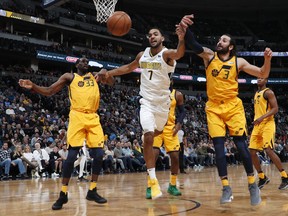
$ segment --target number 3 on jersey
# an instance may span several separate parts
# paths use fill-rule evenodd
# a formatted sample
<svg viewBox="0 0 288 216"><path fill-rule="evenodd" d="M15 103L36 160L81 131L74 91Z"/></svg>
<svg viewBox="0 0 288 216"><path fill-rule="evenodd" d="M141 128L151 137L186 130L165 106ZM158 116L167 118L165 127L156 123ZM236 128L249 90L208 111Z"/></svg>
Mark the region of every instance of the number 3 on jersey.
<svg viewBox="0 0 288 216"><path fill-rule="evenodd" d="M152 79L153 71L153 70L148 70L148 73L150 73L149 81L150 80Z"/></svg>

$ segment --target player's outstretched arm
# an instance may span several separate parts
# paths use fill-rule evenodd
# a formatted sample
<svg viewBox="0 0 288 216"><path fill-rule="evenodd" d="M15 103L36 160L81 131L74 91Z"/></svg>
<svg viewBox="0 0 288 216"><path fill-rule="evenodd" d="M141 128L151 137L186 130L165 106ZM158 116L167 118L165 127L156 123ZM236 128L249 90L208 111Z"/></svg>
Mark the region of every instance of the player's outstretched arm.
<svg viewBox="0 0 288 216"><path fill-rule="evenodd" d="M185 33L185 29L179 25L176 25L176 33L178 36L178 44L177 49L169 49L164 52L163 55L164 60L167 62L170 60L177 60L183 57L185 53L185 39L184 41Z"/></svg>
<svg viewBox="0 0 288 216"><path fill-rule="evenodd" d="M70 83L73 77L73 74L69 73L65 73L54 83L51 86L47 87L39 86L37 85L31 81L30 80L20 79L19 82L18 82L21 87L32 90L37 93L47 96L50 96L60 91L66 84Z"/></svg>
<svg viewBox="0 0 288 216"><path fill-rule="evenodd" d="M106 75L107 77L110 76L115 77L113 76L118 76L130 73L134 71L135 69L139 67L139 61L141 57L143 54L143 52L139 52L135 59L136 60L134 60L130 63L119 67L119 68L108 71L107 71Z"/></svg>
<svg viewBox="0 0 288 216"><path fill-rule="evenodd" d="M271 67L271 61L273 53L271 49L270 48L266 48L264 52L264 63L262 67L261 68L251 64L246 61L245 59L241 58L237 58L238 67L239 71L243 71L253 76L263 78L268 78L269 76L270 71Z"/></svg>
<svg viewBox="0 0 288 216"><path fill-rule="evenodd" d="M179 24L184 30L186 32L185 35L185 41L186 47L193 51L195 53L203 59L204 61L205 66L207 66L209 62L214 55L214 52L210 49L206 47L203 47L196 39L193 33L189 28L194 22L193 21L194 15L192 14L190 15L186 15L182 18L180 23Z"/></svg>
<svg viewBox="0 0 288 216"><path fill-rule="evenodd" d="M107 70L106 69L102 69L98 72L94 72L93 74L97 82L101 82L103 84L110 85L108 86L113 86L115 82L115 81L114 77L110 76L108 76L106 77Z"/></svg>

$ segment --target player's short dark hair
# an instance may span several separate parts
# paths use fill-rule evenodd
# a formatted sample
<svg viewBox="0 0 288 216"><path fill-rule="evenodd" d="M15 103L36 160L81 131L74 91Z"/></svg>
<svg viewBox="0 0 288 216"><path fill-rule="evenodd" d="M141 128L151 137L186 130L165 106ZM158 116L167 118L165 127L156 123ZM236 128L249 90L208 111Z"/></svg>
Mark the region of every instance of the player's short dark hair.
<svg viewBox="0 0 288 216"><path fill-rule="evenodd" d="M156 26L152 27L150 27L148 31L148 32L152 29L156 29L160 32L163 37L164 35L163 30L160 28Z"/></svg>
<svg viewBox="0 0 288 216"><path fill-rule="evenodd" d="M232 35L228 33L224 34L222 34L227 36L230 37L230 45L233 45L233 48L230 52L230 56L235 56L237 51L236 50L236 41Z"/></svg>

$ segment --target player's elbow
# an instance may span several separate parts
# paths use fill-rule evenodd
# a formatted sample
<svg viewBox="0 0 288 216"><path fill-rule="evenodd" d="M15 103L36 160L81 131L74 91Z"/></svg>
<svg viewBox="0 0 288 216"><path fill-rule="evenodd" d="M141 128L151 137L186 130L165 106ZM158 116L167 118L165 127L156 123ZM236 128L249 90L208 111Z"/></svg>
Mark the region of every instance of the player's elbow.
<svg viewBox="0 0 288 216"><path fill-rule="evenodd" d="M259 72L261 73L258 73L257 77L265 79L267 78L267 75L261 71Z"/></svg>
<svg viewBox="0 0 288 216"><path fill-rule="evenodd" d="M179 52L181 53L176 53L175 58L175 60L179 60L180 59L184 56L185 52Z"/></svg>
<svg viewBox="0 0 288 216"><path fill-rule="evenodd" d="M48 87L48 89L47 87L43 93L43 95L47 96L51 96L55 94L56 93L54 89Z"/></svg>

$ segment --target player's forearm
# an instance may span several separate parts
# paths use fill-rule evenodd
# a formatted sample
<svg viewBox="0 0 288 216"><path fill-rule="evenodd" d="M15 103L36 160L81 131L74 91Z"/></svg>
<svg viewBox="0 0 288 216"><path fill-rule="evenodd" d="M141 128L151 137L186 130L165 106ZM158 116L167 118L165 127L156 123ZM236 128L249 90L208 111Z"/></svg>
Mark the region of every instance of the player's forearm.
<svg viewBox="0 0 288 216"><path fill-rule="evenodd" d="M204 49L202 45L197 42L194 35L190 29L188 28L187 28L185 36L185 40L187 47L191 49L194 53L199 54L200 54L204 52Z"/></svg>
<svg viewBox="0 0 288 216"><path fill-rule="evenodd" d="M49 96L53 95L53 91L52 93L51 88L47 87L42 87L37 85L33 83L32 85L32 89L31 90L37 93L41 94L45 96Z"/></svg>
<svg viewBox="0 0 288 216"><path fill-rule="evenodd" d="M116 69L111 70L107 72L109 76L120 76L126 74L131 73L134 69L128 66L128 65L124 65Z"/></svg>
<svg viewBox="0 0 288 216"><path fill-rule="evenodd" d="M186 114L183 103L182 105L178 105L177 107L178 111L179 112L177 117L176 122L181 124L182 126L183 122L183 121L185 117Z"/></svg>
<svg viewBox="0 0 288 216"><path fill-rule="evenodd" d="M268 78L270 73L271 67L271 62L272 61L268 60L265 59L263 66L261 68L261 77L266 78Z"/></svg>
<svg viewBox="0 0 288 216"><path fill-rule="evenodd" d="M176 52L175 60L177 60L183 57L185 53L185 41L186 40L182 39L178 41L178 44Z"/></svg>
<svg viewBox="0 0 288 216"><path fill-rule="evenodd" d="M115 84L115 80L113 76L109 76L105 81L104 84L106 84L110 86L113 86Z"/></svg>
<svg viewBox="0 0 288 216"><path fill-rule="evenodd" d="M276 108L270 108L272 109L261 117L264 119L265 119L271 116L276 114L278 111L278 107L274 107Z"/></svg>

